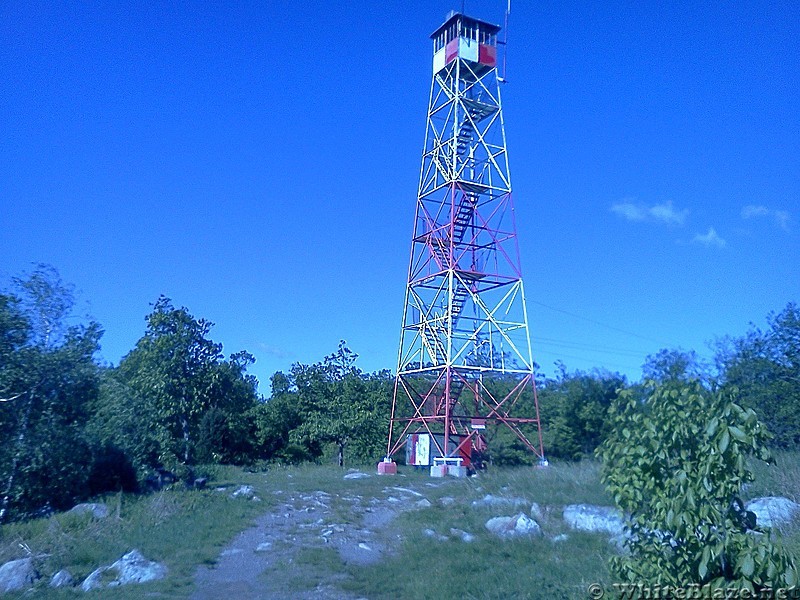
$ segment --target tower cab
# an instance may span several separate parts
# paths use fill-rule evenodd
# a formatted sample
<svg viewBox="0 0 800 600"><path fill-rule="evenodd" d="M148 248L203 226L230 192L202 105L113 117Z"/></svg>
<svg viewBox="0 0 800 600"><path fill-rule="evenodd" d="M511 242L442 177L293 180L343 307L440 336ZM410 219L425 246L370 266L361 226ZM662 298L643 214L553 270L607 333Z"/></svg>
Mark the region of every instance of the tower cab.
<svg viewBox="0 0 800 600"><path fill-rule="evenodd" d="M499 26L451 11L444 22L431 36L433 43L433 72L436 74L458 58L470 62L470 67L479 75L487 70L495 67L497 62L497 33L501 30Z"/></svg>

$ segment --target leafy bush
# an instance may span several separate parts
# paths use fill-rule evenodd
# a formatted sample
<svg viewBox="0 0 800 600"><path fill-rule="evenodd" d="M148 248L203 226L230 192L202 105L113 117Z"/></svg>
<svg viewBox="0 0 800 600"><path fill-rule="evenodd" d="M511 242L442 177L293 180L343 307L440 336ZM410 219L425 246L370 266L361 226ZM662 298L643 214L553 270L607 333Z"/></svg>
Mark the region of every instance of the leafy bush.
<svg viewBox="0 0 800 600"><path fill-rule="evenodd" d="M797 570L791 558L769 532L756 529L765 535L753 535L754 515L743 510L741 498L742 485L754 480L746 460L750 454L768 462L771 458L765 444L769 436L752 409L743 409L726 394L708 391L697 381L685 382L675 381L658 385L650 381L652 392L643 404L630 391L623 392L611 410L612 431L599 452L604 462L603 482L619 507L629 515L627 544L630 554L612 559L612 569L619 578L631 582L656 582L667 585L684 586L691 582L712 588L736 587L753 591L772 586L794 586L797 582Z"/></svg>

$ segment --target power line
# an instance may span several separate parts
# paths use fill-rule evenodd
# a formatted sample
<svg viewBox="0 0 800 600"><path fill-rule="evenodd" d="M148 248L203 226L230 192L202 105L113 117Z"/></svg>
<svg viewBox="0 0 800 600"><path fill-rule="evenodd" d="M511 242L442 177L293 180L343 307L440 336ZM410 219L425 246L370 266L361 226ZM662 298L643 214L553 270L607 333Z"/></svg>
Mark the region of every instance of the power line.
<svg viewBox="0 0 800 600"><path fill-rule="evenodd" d="M636 358L642 356L643 352L627 349L615 348L603 346L599 346L588 344L576 343L552 338L540 337L536 337L531 341L535 341L537 346L555 346L608 354L631 357Z"/></svg>
<svg viewBox="0 0 800 600"><path fill-rule="evenodd" d="M598 325L602 327L640 339L664 346L672 346L675 345L662 340L658 340L651 338L620 328L568 311L550 306L534 300L528 300L529 303L535 304L556 312L568 315L578 319Z"/></svg>

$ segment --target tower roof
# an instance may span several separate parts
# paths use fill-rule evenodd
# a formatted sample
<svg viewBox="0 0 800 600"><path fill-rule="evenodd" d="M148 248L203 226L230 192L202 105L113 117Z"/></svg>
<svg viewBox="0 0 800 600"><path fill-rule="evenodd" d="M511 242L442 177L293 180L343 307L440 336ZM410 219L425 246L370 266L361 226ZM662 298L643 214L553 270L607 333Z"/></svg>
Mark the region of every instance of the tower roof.
<svg viewBox="0 0 800 600"><path fill-rule="evenodd" d="M462 13L451 11L447 16L443 24L432 33L430 37L434 38L441 32L455 22L460 20L465 26L480 25L480 28L490 34L495 34L500 31L501 27L483 20L468 16Z"/></svg>

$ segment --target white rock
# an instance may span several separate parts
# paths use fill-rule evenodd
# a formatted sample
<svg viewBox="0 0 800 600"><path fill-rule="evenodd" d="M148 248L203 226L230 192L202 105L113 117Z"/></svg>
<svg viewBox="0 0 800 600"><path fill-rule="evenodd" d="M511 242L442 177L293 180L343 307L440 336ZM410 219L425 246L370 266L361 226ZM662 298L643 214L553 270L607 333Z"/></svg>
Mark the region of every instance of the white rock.
<svg viewBox="0 0 800 600"><path fill-rule="evenodd" d="M756 514L757 522L758 526L772 527L784 525L790 523L800 511L800 505L784 497L769 496L754 499L746 503L746 510L751 511Z"/></svg>
<svg viewBox="0 0 800 600"><path fill-rule="evenodd" d="M352 472L345 475L344 476L343 478L346 479L350 480L355 479L361 479L370 477L370 475L366 473L355 471L357 472Z"/></svg>
<svg viewBox="0 0 800 600"><path fill-rule="evenodd" d="M137 550L133 550L111 565L99 568L90 574L81 585L82 591L88 591L105 587L112 587L161 579L167 574L167 568L162 564L148 560Z"/></svg>
<svg viewBox="0 0 800 600"><path fill-rule="evenodd" d="M372 549L365 543L362 542L358 544L358 546L359 548L367 551L372 551Z"/></svg>
<svg viewBox="0 0 800 600"><path fill-rule="evenodd" d="M511 506L526 505L528 501L523 498L515 497L496 496L491 494L487 494L482 499L473 501L472 506L489 506L493 507L502 506Z"/></svg>
<svg viewBox="0 0 800 600"><path fill-rule="evenodd" d="M426 536L431 537L439 541L446 541L449 539L445 536L437 533L435 530L431 529L424 529L423 532Z"/></svg>
<svg viewBox="0 0 800 600"><path fill-rule="evenodd" d="M460 538L464 543L469 543L474 542L475 536L465 531L451 527L450 531L451 535Z"/></svg>
<svg viewBox="0 0 800 600"><path fill-rule="evenodd" d="M8 562L0 566L0 592L10 592L22 590L32 585L38 577L31 558L25 558Z"/></svg>
<svg viewBox="0 0 800 600"><path fill-rule="evenodd" d="M242 485L234 491L231 495L232 498L243 497L252 497L255 492L253 487L249 485Z"/></svg>
<svg viewBox="0 0 800 600"><path fill-rule="evenodd" d="M568 540L568 535L564 533L556 535L552 539L551 537L551 541L558 543L561 542Z"/></svg>
<svg viewBox="0 0 800 600"><path fill-rule="evenodd" d="M531 517L538 522L543 521L544 513L541 507L538 503L535 502L531 505L530 514Z"/></svg>
<svg viewBox="0 0 800 600"><path fill-rule="evenodd" d="M66 587L70 587L74 585L74 579L69 571L64 568L53 575L49 584L50 587L55 588Z"/></svg>
<svg viewBox="0 0 800 600"><path fill-rule="evenodd" d="M411 489L403 487L391 487L387 489L390 489L399 492L408 494L419 497L423 497L423 494Z"/></svg>
<svg viewBox="0 0 800 600"><path fill-rule="evenodd" d="M530 535L541 535L542 531L538 523L524 514L520 513L514 516L506 516L494 517L486 522L485 527L494 534L504 538L517 536Z"/></svg>
<svg viewBox="0 0 800 600"><path fill-rule="evenodd" d="M100 519L108 517L109 513L109 509L107 505L102 503L83 503L75 506L67 512L72 514L83 515L89 514L96 519Z"/></svg>
<svg viewBox="0 0 800 600"><path fill-rule="evenodd" d="M620 537L624 535L624 524L623 515L615 507L581 504L569 505L564 508L563 515L564 520L572 529L593 532L601 532L609 534L613 537Z"/></svg>
<svg viewBox="0 0 800 600"><path fill-rule="evenodd" d="M431 502L428 500L424 498L422 498L414 503L417 508L427 508L431 506L432 506Z"/></svg>
<svg viewBox="0 0 800 600"><path fill-rule="evenodd" d="M442 506L449 506L454 504L456 500L452 497L446 496L441 498L440 497L439 501Z"/></svg>
<svg viewBox="0 0 800 600"><path fill-rule="evenodd" d="M273 543L269 542L263 542L258 545L255 550L257 552L266 552L270 550Z"/></svg>

